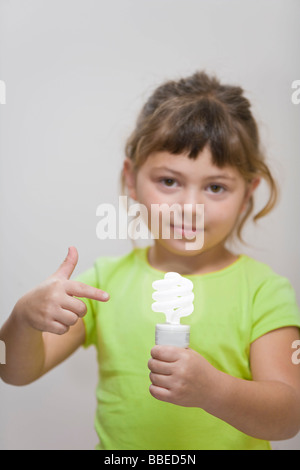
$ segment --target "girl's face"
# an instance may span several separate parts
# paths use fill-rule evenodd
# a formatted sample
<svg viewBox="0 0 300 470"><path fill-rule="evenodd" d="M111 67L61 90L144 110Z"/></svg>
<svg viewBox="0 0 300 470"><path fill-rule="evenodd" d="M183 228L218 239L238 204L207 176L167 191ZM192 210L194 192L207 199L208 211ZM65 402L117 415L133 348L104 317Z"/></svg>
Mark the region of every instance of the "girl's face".
<svg viewBox="0 0 300 470"><path fill-rule="evenodd" d="M185 233L171 214L170 223L170 235L168 239L159 238L156 242L162 244L168 251L178 254L194 254L206 251L224 243L234 228L241 213L246 207L248 199L259 182L259 177L247 184L240 174L234 167L228 166L220 168L213 164L210 150L207 146L194 161L185 155L173 155L168 152L160 152L150 155L136 173L132 170L132 162L126 158L124 165L124 173L131 198L146 206L148 213L148 227L150 228L151 204L181 205L183 211L184 205L188 203L191 210L191 218L192 222L190 227L185 227ZM199 250L187 251L186 244L191 243L190 230L201 230L201 227L196 227L196 204L204 204L204 244ZM182 238L178 240L178 233Z"/></svg>

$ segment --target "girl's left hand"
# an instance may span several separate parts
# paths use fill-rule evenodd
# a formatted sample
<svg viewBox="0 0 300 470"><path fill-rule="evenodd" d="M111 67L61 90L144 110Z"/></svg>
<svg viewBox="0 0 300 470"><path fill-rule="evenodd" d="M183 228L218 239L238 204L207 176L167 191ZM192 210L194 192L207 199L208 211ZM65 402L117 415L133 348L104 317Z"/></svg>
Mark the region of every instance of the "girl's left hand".
<svg viewBox="0 0 300 470"><path fill-rule="evenodd" d="M152 383L149 390L152 396L159 400L187 407L199 407L205 409L218 391L217 383L219 371L212 366L205 358L195 351L191 349L185 349L177 347L160 345L154 347L151 351L151 358L148 363L148 367L150 370L150 379Z"/></svg>

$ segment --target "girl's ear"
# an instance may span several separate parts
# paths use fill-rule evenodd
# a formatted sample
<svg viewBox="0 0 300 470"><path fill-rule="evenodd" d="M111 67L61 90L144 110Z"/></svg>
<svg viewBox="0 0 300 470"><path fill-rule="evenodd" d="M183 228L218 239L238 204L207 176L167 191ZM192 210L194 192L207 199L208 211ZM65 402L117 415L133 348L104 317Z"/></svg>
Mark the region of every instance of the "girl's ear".
<svg viewBox="0 0 300 470"><path fill-rule="evenodd" d="M241 210L241 212L244 212L246 210L248 202L253 193L260 183L261 179L260 177L255 177L257 178L253 178L249 184L248 182L248 184L245 196Z"/></svg>
<svg viewBox="0 0 300 470"><path fill-rule="evenodd" d="M128 158L125 158L123 166L123 170L124 180L128 189L129 195L132 199L137 200L136 191L136 173L133 167L133 165L132 161Z"/></svg>

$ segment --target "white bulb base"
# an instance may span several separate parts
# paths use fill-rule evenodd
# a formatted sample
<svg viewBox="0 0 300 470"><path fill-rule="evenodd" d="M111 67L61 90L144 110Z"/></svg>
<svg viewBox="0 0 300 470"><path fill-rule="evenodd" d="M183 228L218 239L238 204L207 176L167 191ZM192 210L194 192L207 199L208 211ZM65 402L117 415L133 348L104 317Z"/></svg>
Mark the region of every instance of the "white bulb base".
<svg viewBox="0 0 300 470"><path fill-rule="evenodd" d="M190 336L190 325L175 324L171 324L166 323L162 324L157 324L155 334L155 345L168 345L180 347L185 348L189 348Z"/></svg>

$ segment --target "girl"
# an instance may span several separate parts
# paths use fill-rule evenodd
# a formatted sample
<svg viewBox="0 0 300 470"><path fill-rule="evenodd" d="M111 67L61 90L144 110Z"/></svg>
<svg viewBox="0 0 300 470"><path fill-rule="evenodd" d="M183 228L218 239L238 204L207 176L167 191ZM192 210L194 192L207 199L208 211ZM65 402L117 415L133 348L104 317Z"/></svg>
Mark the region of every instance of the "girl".
<svg viewBox="0 0 300 470"><path fill-rule="evenodd" d="M80 346L96 345L99 367L98 403L95 424L99 437L98 449L226 449L231 450L270 449L269 440L289 439L298 432L300 425L300 368L291 361L292 343L299 338L300 319L294 293L289 281L273 272L268 266L243 254L236 255L227 248L228 240L241 236L242 227L252 212L254 191L263 177L270 188L270 197L264 208L254 216L254 221L267 214L276 202L276 185L262 155L256 123L241 88L220 84L217 79L200 72L188 78L165 83L154 92L141 111L134 131L127 142L122 178L131 198L145 205L151 215L151 204L186 205L191 208L191 225L187 228L170 219L170 238L157 237L151 247L134 249L123 257L102 257L96 260L94 266L75 280L70 279L78 259L77 248L71 247L65 260L55 273L17 302L10 317L2 327L0 337L7 345L7 365L1 365L1 378L8 383L20 385L34 381L64 360ZM194 314L184 319L191 327L190 349L167 346L153 346L155 324L164 319L151 311L152 281L163 278L166 271L174 271L194 281ZM195 233L196 204L204 204L204 246L192 250L186 248L191 241L190 232Z"/></svg>

